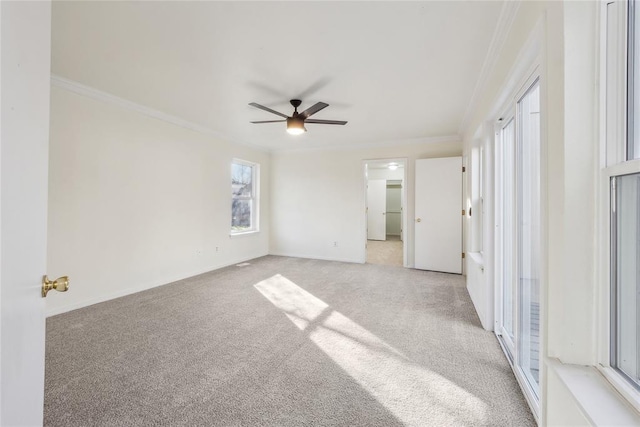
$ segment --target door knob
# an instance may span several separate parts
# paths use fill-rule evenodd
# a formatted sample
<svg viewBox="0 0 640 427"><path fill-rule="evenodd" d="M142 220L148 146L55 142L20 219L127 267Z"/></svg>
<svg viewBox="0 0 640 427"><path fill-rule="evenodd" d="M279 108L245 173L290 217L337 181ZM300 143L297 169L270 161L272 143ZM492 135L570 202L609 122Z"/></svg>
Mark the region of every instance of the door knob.
<svg viewBox="0 0 640 427"><path fill-rule="evenodd" d="M421 218L417 218L416 221L417 222L421 222Z"/></svg>
<svg viewBox="0 0 640 427"><path fill-rule="evenodd" d="M69 280L68 276L63 276L56 279L52 281L45 275L42 280L42 298L46 297L48 292L53 289L60 292L66 292L69 287Z"/></svg>

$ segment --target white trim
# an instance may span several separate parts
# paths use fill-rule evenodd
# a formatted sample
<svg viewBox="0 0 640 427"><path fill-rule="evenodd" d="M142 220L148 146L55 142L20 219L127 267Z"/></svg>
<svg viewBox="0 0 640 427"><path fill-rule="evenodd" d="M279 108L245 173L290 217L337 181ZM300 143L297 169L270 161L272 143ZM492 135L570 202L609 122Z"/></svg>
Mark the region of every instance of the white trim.
<svg viewBox="0 0 640 427"><path fill-rule="evenodd" d="M403 157L399 158L393 158L371 159L362 160L363 184L364 198L364 217L363 236L365 245L365 249L360 263L366 263L368 235L367 230L368 219L367 214L368 214L367 187L368 185L367 168L368 163L391 162L395 162L403 165L402 200L402 220L401 237L403 245L403 267L409 268L408 261L408 224L407 209L408 203L407 192L408 158ZM414 236L412 236L412 241L414 240Z"/></svg>
<svg viewBox="0 0 640 427"><path fill-rule="evenodd" d="M229 235L232 238L237 237L250 235L259 233L261 231L258 229L250 229L252 230L237 232L230 232Z"/></svg>
<svg viewBox="0 0 640 427"><path fill-rule="evenodd" d="M635 159L627 161L602 169L602 173L606 178L610 178L616 176L632 174L640 172L640 159ZM608 203L608 197L606 197L607 201Z"/></svg>
<svg viewBox="0 0 640 427"><path fill-rule="evenodd" d="M605 143L601 146L600 155L600 166L605 167L626 161L626 155L627 81L627 18L626 3L619 0L611 2L601 2L600 15L601 35L599 75L601 103L600 101L601 137ZM610 34L609 21L609 10L614 14L610 17L615 23L616 27Z"/></svg>
<svg viewBox="0 0 640 427"><path fill-rule="evenodd" d="M520 6L520 2L514 1L505 1L502 6L500 14L493 35L474 90L458 130L459 134L463 134L469 123L471 113L476 109L479 97L485 90L491 75L499 58L503 47L507 39Z"/></svg>
<svg viewBox="0 0 640 427"><path fill-rule="evenodd" d="M270 252L269 255L293 258L297 258L317 260L340 262L358 264L364 264L360 259L340 258L322 256L311 254L301 254L282 252Z"/></svg>
<svg viewBox="0 0 640 427"><path fill-rule="evenodd" d="M541 63L542 44L545 37L544 28L544 18L541 18L536 24L520 51L507 75L509 76L505 81L498 92L499 95L494 102L494 106L488 115L489 118L497 121L501 114L508 110L511 102L513 102L522 88L534 73Z"/></svg>
<svg viewBox="0 0 640 427"><path fill-rule="evenodd" d="M610 383L593 367L564 364L557 359L547 358L546 363L550 371L554 372L575 399L581 412L593 426L635 426L640 425L640 416L630 407L629 403L612 388Z"/></svg>
<svg viewBox="0 0 640 427"><path fill-rule="evenodd" d="M539 85L541 114L540 127L540 224L541 242L544 242L548 226L545 214L546 210L547 185L545 181L546 173L546 116L548 112L543 110L546 103L546 83L544 74L543 49L546 38L544 30L546 17L542 16L536 24L518 54L500 90L487 117L489 121L495 123L494 132L494 146L497 138L495 131L500 132L513 118L516 127L514 135L514 151L517 144L517 104L537 80ZM520 329L519 310L514 317L514 346L513 361L507 355L515 376L536 420L540 422L543 416L544 392L545 388L543 355L546 351L543 320L547 317L545 312L547 279L545 272L547 267L544 262L548 249L541 243L540 252L540 311L539 352L540 356L538 394L533 391L520 364L520 340L518 335ZM494 291L494 306L495 320L501 322L502 310L501 288ZM499 240L495 237L498 232L498 211L497 207L494 211L494 242ZM498 322L494 331L504 350L506 345L501 341L501 326ZM497 272L500 260L494 252L493 266ZM516 292L513 296L517 306L519 303L519 287L516 287ZM498 194L496 187L499 183L497 178L493 180L494 194ZM494 278L494 283L498 286L498 280ZM494 157L499 150L494 150ZM494 250L499 247L496 243ZM498 200L496 196L494 203Z"/></svg>
<svg viewBox="0 0 640 427"><path fill-rule="evenodd" d="M238 236L256 233L260 231L260 187L261 183L260 168L260 163L252 162L237 158L233 158L231 165L236 164L252 168L252 189L250 198L243 197L239 199L251 200L252 204L251 213L251 228L246 230L238 231L230 230L230 236ZM232 194L229 207L231 208L233 203L234 198ZM232 226L233 219L230 223Z"/></svg>
<svg viewBox="0 0 640 427"><path fill-rule="evenodd" d="M126 289L92 298L87 299L82 301L57 307L52 309L46 308L46 317L49 317L111 300L158 287L168 285L173 285L180 281L203 274L211 272L227 267L252 260L269 255L265 252L264 254L250 257L250 258L243 257L223 264L210 266L205 268L182 274L175 275L166 279L151 281L138 286L131 287Z"/></svg>
<svg viewBox="0 0 640 427"><path fill-rule="evenodd" d="M271 152L268 148L263 147L253 144L235 140L221 133L200 125L183 119L111 94L60 76L51 74L51 83L52 85L77 94L130 111L131 111L187 129L204 134L235 144L246 146L262 152Z"/></svg>
<svg viewBox="0 0 640 427"><path fill-rule="evenodd" d="M627 400L629 404L640 411L640 391L630 385L617 370L611 368L610 354L611 350L611 290L610 261L611 253L610 249L611 235L611 186L610 181L612 177L640 173L640 159L634 159L605 168L601 169L599 191L599 203L598 236L600 240L599 260L600 274L596 298L598 329L597 353L598 363L597 368L609 382L611 386Z"/></svg>
<svg viewBox="0 0 640 427"><path fill-rule="evenodd" d="M627 381L620 372L611 367L611 290L613 285L611 276L611 177L640 173L640 159L626 161L627 127L627 2L616 0L614 1L602 1L599 8L600 40L599 76L600 88L599 95L601 100L599 113L600 133L598 172L598 207L596 211L598 248L598 281L596 289L596 327L597 339L596 344L597 368L609 385L620 394L627 404L640 411L640 392ZM609 24L615 27L610 29Z"/></svg>
<svg viewBox="0 0 640 427"><path fill-rule="evenodd" d="M238 141L222 133L206 127L160 111L128 100L52 73L51 78L52 85L77 94L127 110L131 111L187 129L214 137L235 144L246 146L262 152L279 152L316 151L337 150L354 150L393 146L453 142L462 142L462 137L458 134L395 140L388 140L359 144L335 145L316 147L301 147L272 149L242 141Z"/></svg>
<svg viewBox="0 0 640 427"><path fill-rule="evenodd" d="M358 144L337 145L333 145L318 147L306 147L284 148L273 149L272 152L278 153L281 152L297 152L320 151L351 151L365 149L387 147L396 147L406 145L417 145L439 143L444 143L455 142L462 143L462 136L455 134L453 135L449 135L417 138L389 140Z"/></svg>
<svg viewBox="0 0 640 427"><path fill-rule="evenodd" d="M627 403L634 407L636 411L640 412L640 391L634 387L613 368L598 365L597 367L599 371L611 384L616 391L622 395L624 399L626 399Z"/></svg>

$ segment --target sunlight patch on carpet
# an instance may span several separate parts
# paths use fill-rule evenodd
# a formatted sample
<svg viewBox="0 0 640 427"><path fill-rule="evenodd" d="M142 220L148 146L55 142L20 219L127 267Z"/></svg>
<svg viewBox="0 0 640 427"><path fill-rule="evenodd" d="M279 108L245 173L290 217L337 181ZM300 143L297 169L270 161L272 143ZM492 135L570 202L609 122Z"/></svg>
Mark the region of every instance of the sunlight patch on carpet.
<svg viewBox="0 0 640 427"><path fill-rule="evenodd" d="M399 420L408 425L421 425L428 419L442 425L483 424L488 418L488 406L483 401L444 377L413 362L399 351L369 331L342 314L332 309L329 305L281 275L276 275L253 286L289 318L297 328L308 334L308 338Z"/></svg>

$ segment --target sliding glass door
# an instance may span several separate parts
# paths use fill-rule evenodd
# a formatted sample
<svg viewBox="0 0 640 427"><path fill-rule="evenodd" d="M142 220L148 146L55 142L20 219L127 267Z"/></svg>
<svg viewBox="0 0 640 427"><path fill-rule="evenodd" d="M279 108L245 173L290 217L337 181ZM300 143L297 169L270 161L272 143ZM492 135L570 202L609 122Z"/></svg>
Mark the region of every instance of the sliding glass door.
<svg viewBox="0 0 640 427"><path fill-rule="evenodd" d="M498 157L496 162L497 168L496 172L498 188L496 192L499 205L496 210L499 223L497 241L497 257L500 261L499 266L496 270L502 287L499 315L501 322L497 332L502 338L509 357L513 360L515 352L515 319L516 313L515 306L516 284L515 271L514 242L515 229L514 225L515 215L515 206L513 202L515 194L515 119L511 118L501 129L498 135L496 152Z"/></svg>
<svg viewBox="0 0 640 427"><path fill-rule="evenodd" d="M541 148L540 133L540 89L538 80L534 80L512 106L510 118L503 121L496 135L496 258L497 288L496 332L521 382L526 384L526 390L535 402L539 399L540 341L540 311L541 233L540 152Z"/></svg>
<svg viewBox="0 0 640 427"><path fill-rule="evenodd" d="M517 107L518 128L516 173L518 206L517 211L517 247L518 261L517 265L519 294L518 302L519 320L519 349L518 364L522 369L529 384L537 397L539 392L539 371L540 359L539 355L540 315L540 204L540 93L537 81L519 101Z"/></svg>

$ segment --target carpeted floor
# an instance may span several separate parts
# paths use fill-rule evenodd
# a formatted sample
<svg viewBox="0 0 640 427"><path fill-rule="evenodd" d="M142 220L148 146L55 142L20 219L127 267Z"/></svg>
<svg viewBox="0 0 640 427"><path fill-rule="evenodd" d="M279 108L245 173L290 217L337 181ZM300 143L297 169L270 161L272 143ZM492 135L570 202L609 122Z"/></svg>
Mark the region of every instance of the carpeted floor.
<svg viewBox="0 0 640 427"><path fill-rule="evenodd" d="M536 425L494 335L481 328L461 276L391 267L268 256L253 261L242 267L235 266L47 319L45 406L45 426L140 426L144 425L231 426L275 425L280 426L532 426Z"/></svg>
<svg viewBox="0 0 640 427"><path fill-rule="evenodd" d="M403 266L403 243L398 236L387 236L387 240L384 241L368 240L367 243L366 262L372 264L399 266Z"/></svg>

